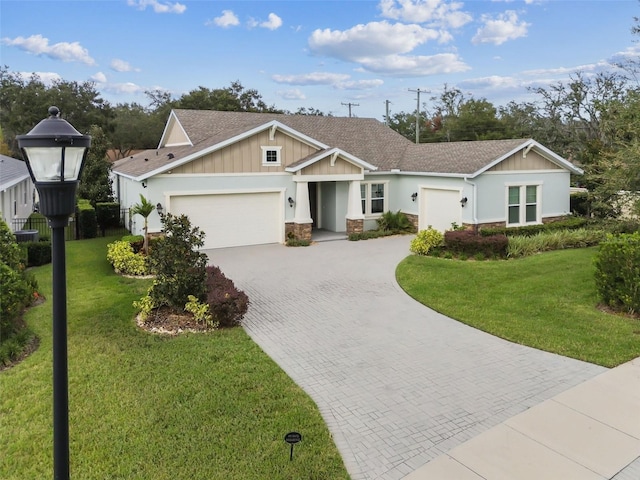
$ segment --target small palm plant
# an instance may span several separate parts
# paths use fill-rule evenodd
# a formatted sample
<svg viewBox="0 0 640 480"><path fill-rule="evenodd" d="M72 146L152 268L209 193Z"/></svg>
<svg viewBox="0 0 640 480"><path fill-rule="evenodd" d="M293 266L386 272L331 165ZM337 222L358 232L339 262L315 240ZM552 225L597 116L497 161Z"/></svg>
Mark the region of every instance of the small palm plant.
<svg viewBox="0 0 640 480"><path fill-rule="evenodd" d="M150 202L141 194L140 195L141 202L133 205L131 209L131 215L137 215L135 214L141 215L144 219L144 237L143 250L145 254L148 254L148 217L153 211L156 207Z"/></svg>

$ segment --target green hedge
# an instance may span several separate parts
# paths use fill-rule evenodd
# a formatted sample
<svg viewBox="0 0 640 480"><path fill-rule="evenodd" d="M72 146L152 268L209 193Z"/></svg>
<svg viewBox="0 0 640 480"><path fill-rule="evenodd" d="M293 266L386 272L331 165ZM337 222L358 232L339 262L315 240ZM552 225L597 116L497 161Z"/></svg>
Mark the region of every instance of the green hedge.
<svg viewBox="0 0 640 480"><path fill-rule="evenodd" d="M609 235L606 241L602 242L598 253L594 261L596 269L595 278L597 289L602 301L610 307L618 310L630 312L640 312L640 231L633 234Z"/></svg>
<svg viewBox="0 0 640 480"><path fill-rule="evenodd" d="M79 225L80 237L84 239L93 238L97 237L97 228L98 226L96 212L95 208L91 206L88 202L79 202L77 209L77 220Z"/></svg>
<svg viewBox="0 0 640 480"><path fill-rule="evenodd" d="M51 245L51 241L40 241L36 242L25 242L20 245L26 250L27 256L26 254L27 261L26 263L28 267L39 266L51 263L52 259Z"/></svg>
<svg viewBox="0 0 640 480"><path fill-rule="evenodd" d="M116 202L97 202L95 208L97 221L101 229L116 228L120 227L120 204Z"/></svg>

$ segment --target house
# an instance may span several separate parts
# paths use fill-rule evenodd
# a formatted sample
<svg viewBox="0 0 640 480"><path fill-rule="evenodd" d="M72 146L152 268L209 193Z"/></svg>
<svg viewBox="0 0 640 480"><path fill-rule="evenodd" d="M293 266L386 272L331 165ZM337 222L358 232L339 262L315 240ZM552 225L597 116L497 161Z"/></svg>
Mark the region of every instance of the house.
<svg viewBox="0 0 640 480"><path fill-rule="evenodd" d="M185 214L206 233L205 249L267 243L282 243L290 236L311 240L315 229L349 233L376 228L376 218L386 211L403 211L418 228L450 229L452 224L470 226L497 225L516 226L546 222L568 214L570 174L582 174L581 170L532 139L426 144L415 144L375 119L236 112L177 110L171 112L157 149L144 151L115 162L112 169L114 194L125 209L140 201L140 194L174 215ZM158 231L162 228L159 214L149 216L149 232ZM133 218L132 233L142 234L142 219Z"/></svg>
<svg viewBox="0 0 640 480"><path fill-rule="evenodd" d="M2 218L7 224L12 231L20 230L33 211L35 193L35 189L25 162L4 155L0 155L0 207L2 214Z"/></svg>

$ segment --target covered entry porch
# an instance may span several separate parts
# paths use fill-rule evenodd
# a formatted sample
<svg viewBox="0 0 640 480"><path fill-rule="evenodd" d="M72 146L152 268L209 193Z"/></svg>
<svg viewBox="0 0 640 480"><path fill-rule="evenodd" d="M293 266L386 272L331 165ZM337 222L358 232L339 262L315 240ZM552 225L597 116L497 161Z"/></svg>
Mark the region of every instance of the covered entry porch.
<svg viewBox="0 0 640 480"><path fill-rule="evenodd" d="M285 237L311 241L314 229L349 234L363 231L365 218L362 210L361 183L364 179L365 170L372 171L377 168L337 148L315 153L287 168L286 171L293 174L292 179L296 186L295 196L290 203L294 209L293 221L285 224Z"/></svg>

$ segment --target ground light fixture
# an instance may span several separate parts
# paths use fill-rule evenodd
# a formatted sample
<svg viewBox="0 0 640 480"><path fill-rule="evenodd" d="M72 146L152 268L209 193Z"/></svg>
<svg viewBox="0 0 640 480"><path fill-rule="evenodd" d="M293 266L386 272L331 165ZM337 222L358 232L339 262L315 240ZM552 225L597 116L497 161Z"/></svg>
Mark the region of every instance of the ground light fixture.
<svg viewBox="0 0 640 480"><path fill-rule="evenodd" d="M54 480L69 480L69 432L67 346L67 301L65 243L64 228L69 224L69 218L75 211L76 195L79 179L91 140L90 136L83 135L64 119L60 118L60 110L53 106L48 109L49 117L39 122L28 134L16 136L19 146L39 196L40 212L48 219L52 232L52 264L53 290L52 294L53 354L53 454Z"/></svg>

